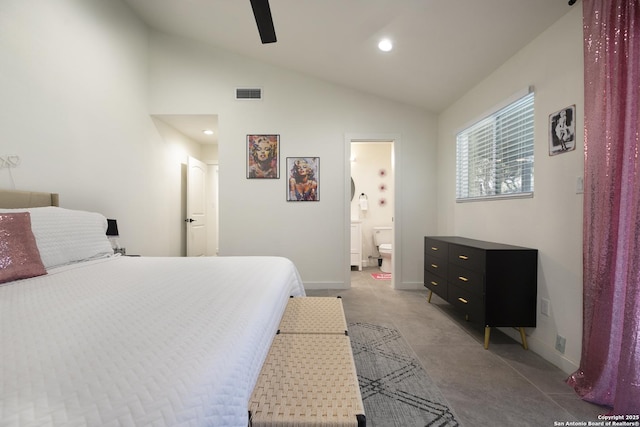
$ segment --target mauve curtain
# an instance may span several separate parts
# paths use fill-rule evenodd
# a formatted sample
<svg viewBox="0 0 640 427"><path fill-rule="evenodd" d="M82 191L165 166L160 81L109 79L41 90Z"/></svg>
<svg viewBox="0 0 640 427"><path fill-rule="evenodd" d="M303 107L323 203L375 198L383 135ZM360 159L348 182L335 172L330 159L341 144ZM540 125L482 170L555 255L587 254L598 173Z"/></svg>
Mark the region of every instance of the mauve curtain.
<svg viewBox="0 0 640 427"><path fill-rule="evenodd" d="M640 43L640 0L583 0L585 83L585 133L584 254L583 339L580 369L569 377L568 381L583 399L613 408L613 414L640 414L640 143Z"/></svg>

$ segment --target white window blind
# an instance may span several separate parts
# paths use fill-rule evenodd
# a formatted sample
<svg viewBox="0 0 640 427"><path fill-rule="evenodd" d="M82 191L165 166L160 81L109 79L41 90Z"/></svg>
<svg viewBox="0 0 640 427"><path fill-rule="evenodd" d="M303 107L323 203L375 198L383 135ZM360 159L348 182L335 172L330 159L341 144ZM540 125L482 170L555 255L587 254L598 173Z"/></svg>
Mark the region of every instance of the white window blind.
<svg viewBox="0 0 640 427"><path fill-rule="evenodd" d="M458 133L457 138L457 174L456 199L460 201L501 197L532 196L534 187L534 93L532 92Z"/></svg>

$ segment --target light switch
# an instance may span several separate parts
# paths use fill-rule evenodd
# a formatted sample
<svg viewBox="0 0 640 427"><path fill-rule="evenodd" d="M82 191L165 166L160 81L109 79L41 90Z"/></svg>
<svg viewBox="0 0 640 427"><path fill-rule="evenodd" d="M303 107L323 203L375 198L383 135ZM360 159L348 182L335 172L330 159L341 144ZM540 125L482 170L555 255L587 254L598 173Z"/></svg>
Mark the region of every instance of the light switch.
<svg viewBox="0 0 640 427"><path fill-rule="evenodd" d="M578 177L577 176L576 187L576 194L583 194L584 192L584 180L582 176Z"/></svg>

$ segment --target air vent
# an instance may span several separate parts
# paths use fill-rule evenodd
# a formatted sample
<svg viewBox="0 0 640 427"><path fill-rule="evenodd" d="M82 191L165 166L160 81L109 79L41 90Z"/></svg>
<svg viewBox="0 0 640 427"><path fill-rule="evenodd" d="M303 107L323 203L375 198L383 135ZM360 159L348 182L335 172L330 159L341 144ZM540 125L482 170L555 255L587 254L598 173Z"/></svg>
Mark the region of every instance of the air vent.
<svg viewBox="0 0 640 427"><path fill-rule="evenodd" d="M236 99L243 100L258 100L262 99L262 88L236 88Z"/></svg>

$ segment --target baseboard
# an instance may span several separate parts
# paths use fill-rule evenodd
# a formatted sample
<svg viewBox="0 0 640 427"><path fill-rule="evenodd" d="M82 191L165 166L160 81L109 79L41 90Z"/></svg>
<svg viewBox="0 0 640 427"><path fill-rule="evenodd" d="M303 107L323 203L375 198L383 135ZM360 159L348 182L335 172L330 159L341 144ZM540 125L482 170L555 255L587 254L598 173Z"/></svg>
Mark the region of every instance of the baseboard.
<svg viewBox="0 0 640 427"><path fill-rule="evenodd" d="M537 354L552 364L560 369L568 375L571 374L579 369L579 364L567 358L567 357L538 339L534 337L527 335L527 342L529 350ZM515 340L521 343L521 339L519 331L513 328L501 328L498 329Z"/></svg>
<svg viewBox="0 0 640 427"><path fill-rule="evenodd" d="M345 284L344 282L320 281L316 282L304 282L304 288L310 290L317 290L338 289L350 289L350 283Z"/></svg>
<svg viewBox="0 0 640 427"><path fill-rule="evenodd" d="M395 287L395 289L404 290L419 290L424 289L424 285L423 282L402 282L400 283L394 283Z"/></svg>
<svg viewBox="0 0 640 427"><path fill-rule="evenodd" d="M349 289L351 284L346 284L343 282L319 281L317 282L304 282L304 289L315 290L338 289ZM406 290L419 290L423 289L423 282L403 282L395 285L395 289Z"/></svg>

